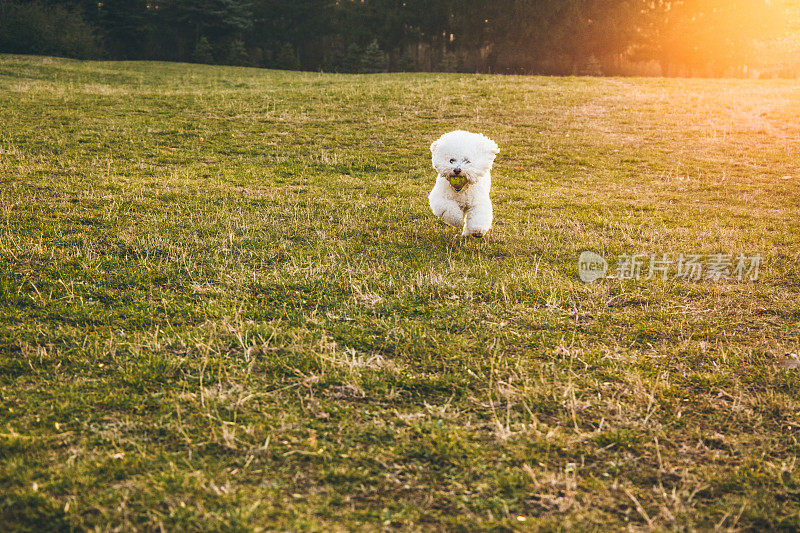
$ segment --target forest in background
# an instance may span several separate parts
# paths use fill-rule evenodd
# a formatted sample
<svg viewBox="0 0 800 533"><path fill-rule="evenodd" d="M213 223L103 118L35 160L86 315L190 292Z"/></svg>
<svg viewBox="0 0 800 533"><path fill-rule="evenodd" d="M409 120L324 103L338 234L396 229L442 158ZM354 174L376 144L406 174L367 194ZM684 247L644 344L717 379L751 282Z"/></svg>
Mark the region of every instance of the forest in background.
<svg viewBox="0 0 800 533"><path fill-rule="evenodd" d="M331 72L434 71L570 75L628 75L772 77L800 77L800 2L791 0L511 0L493 2L465 0L0 0L0 52L130 60L164 60Z"/></svg>

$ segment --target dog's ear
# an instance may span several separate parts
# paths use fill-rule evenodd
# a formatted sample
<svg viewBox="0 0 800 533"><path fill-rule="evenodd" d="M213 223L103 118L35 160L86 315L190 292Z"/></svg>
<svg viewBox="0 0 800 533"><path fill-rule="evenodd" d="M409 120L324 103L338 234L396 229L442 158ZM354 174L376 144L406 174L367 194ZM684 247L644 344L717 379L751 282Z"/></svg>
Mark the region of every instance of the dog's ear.
<svg viewBox="0 0 800 533"><path fill-rule="evenodd" d="M485 136L484 141L484 146L486 151L494 155L496 155L500 151L498 146L495 141Z"/></svg>
<svg viewBox="0 0 800 533"><path fill-rule="evenodd" d="M438 147L439 141L440 140L436 140L430 145L430 149L432 154L435 154Z"/></svg>

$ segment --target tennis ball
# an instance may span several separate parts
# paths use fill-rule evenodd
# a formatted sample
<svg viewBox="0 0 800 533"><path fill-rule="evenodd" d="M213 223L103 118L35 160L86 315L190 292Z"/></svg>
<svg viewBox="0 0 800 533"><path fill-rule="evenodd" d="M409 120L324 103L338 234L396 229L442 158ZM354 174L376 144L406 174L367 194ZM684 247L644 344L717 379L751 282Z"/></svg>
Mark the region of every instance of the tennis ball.
<svg viewBox="0 0 800 533"><path fill-rule="evenodd" d="M459 191L465 186L467 182L467 177L458 175L460 176L449 176L448 180L452 187L458 191Z"/></svg>

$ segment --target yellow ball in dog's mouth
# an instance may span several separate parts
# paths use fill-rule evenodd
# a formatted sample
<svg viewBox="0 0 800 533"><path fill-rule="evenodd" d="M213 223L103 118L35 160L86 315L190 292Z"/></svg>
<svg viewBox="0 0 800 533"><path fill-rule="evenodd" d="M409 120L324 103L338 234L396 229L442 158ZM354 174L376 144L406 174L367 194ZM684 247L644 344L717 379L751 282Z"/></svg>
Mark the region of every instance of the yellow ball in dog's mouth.
<svg viewBox="0 0 800 533"><path fill-rule="evenodd" d="M459 175L457 176L451 176L447 179L451 185L456 191L460 191L467 183L467 177Z"/></svg>

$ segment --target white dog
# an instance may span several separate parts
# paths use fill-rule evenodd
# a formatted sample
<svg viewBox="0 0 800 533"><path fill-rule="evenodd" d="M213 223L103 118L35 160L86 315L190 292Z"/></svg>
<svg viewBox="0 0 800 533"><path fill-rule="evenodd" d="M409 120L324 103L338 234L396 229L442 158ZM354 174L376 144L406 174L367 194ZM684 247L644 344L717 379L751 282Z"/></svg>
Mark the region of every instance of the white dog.
<svg viewBox="0 0 800 533"><path fill-rule="evenodd" d="M497 144L484 135L457 130L445 134L431 144L433 168L438 172L436 183L429 196L429 202L432 212L446 223L457 228L463 227L462 236L482 237L491 229L493 217L493 211L490 195L491 179L490 172L496 155L499 151Z"/></svg>

